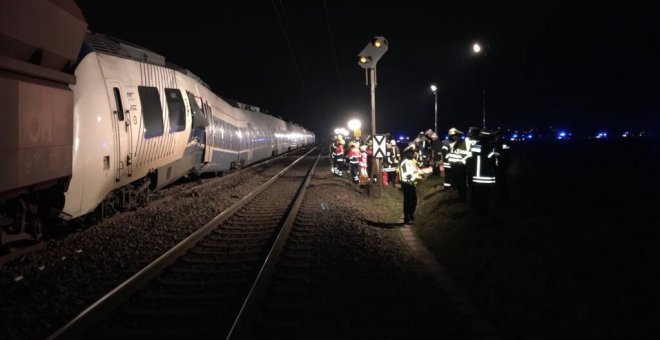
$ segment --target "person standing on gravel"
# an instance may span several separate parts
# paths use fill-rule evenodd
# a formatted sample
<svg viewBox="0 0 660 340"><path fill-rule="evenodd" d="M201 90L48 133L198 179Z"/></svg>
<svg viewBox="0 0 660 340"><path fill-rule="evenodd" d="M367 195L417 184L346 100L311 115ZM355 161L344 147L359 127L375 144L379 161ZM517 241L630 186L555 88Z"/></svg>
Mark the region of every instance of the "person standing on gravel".
<svg viewBox="0 0 660 340"><path fill-rule="evenodd" d="M387 172L387 183L393 187L395 186L398 167L400 160L400 152L395 140L391 139L387 147L386 156L385 166L383 171Z"/></svg>
<svg viewBox="0 0 660 340"><path fill-rule="evenodd" d="M362 185L369 183L368 166L368 161L367 146L362 144L359 148L360 152L359 164L360 168L359 179L359 184Z"/></svg>
<svg viewBox="0 0 660 340"><path fill-rule="evenodd" d="M350 171L353 182L357 183L359 179L359 175L360 165L359 166L360 152L358 146L359 142L355 141L350 142L350 147L348 155L349 159L350 167Z"/></svg>
<svg viewBox="0 0 660 340"><path fill-rule="evenodd" d="M401 188L403 192L403 202L404 224L409 224L413 222L417 203L416 183L420 178L419 169L415 161L413 160L415 151L414 146L410 146L403 150L404 159L400 164L399 169L401 184Z"/></svg>

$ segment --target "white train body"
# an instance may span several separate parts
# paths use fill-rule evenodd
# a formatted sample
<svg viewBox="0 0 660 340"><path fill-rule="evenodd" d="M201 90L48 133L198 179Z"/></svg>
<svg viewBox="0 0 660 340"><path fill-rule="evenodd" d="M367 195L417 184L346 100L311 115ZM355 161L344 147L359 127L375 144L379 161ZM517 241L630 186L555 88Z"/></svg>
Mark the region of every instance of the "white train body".
<svg viewBox="0 0 660 340"><path fill-rule="evenodd" d="M215 94L198 78L186 70L165 64L164 58L152 52L96 34L89 34L86 40L90 50L80 61L75 72L77 83L70 86L74 94L72 175L66 192L62 218L74 218L87 214L102 204L109 208L124 207L132 201L144 199L150 190L161 187L194 170L199 173L225 171L237 166L258 161L314 141L314 135L299 126L260 112L255 108L239 103L233 106Z"/></svg>

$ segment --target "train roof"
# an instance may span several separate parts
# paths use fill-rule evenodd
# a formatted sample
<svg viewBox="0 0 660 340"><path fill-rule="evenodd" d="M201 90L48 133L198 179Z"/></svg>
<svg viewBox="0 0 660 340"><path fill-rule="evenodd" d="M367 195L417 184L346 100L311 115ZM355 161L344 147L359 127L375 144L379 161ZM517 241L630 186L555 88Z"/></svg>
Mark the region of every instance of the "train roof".
<svg viewBox="0 0 660 340"><path fill-rule="evenodd" d="M165 57L153 51L135 44L127 42L121 39L104 34L88 31L85 37L85 43L79 57L80 61L87 53L94 52L103 53L137 61L165 67L181 72L194 79L213 92L210 86L189 70L166 60ZM258 112L274 116L265 109L252 105L241 102L237 100L215 94L232 106L240 109Z"/></svg>
<svg viewBox="0 0 660 340"><path fill-rule="evenodd" d="M181 72L198 81L207 88L211 90L210 86L189 70L166 60L164 56L138 45L124 41L118 38L99 33L95 33L88 31L85 38L85 45L83 49L87 48L87 51L81 51L81 57L92 51L116 56L124 58L165 67Z"/></svg>

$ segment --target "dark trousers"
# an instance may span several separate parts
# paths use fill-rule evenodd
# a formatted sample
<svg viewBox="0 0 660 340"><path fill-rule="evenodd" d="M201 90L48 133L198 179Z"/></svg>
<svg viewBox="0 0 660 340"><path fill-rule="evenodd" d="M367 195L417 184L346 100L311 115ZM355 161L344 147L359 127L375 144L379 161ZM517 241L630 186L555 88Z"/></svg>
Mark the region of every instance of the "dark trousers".
<svg viewBox="0 0 660 340"><path fill-rule="evenodd" d="M495 194L497 203L505 204L508 203L509 196L508 189L508 179L505 171L503 172L496 172L496 182L494 190L495 190Z"/></svg>
<svg viewBox="0 0 660 340"><path fill-rule="evenodd" d="M488 214L490 209L491 195L493 188L494 184L478 183L473 183L470 188L471 193L470 198L471 204L473 209L477 212L484 215Z"/></svg>
<svg viewBox="0 0 660 340"><path fill-rule="evenodd" d="M396 171L389 171L391 172L387 172L388 184L393 185L397 184L396 183L396 178L397 174Z"/></svg>
<svg viewBox="0 0 660 340"><path fill-rule="evenodd" d="M404 222L408 222L414 220L414 215L417 203L417 198L416 189L415 185L405 182L401 182L401 188L403 192L403 202Z"/></svg>
<svg viewBox="0 0 660 340"><path fill-rule="evenodd" d="M444 187L447 188L451 188L452 184L452 179L453 169L450 165L450 167L445 167L444 170Z"/></svg>
<svg viewBox="0 0 660 340"><path fill-rule="evenodd" d="M372 156L368 156L367 159L367 172L371 182L373 178L372 172L372 168L373 162L372 163L373 158Z"/></svg>
<svg viewBox="0 0 660 340"><path fill-rule="evenodd" d="M356 176L357 178L359 174L359 163L351 163L350 166L351 178L355 180Z"/></svg>
<svg viewBox="0 0 660 340"><path fill-rule="evenodd" d="M460 163L452 164L451 179L452 188L458 191L459 195L459 200L465 202L467 198L467 170L465 165Z"/></svg>

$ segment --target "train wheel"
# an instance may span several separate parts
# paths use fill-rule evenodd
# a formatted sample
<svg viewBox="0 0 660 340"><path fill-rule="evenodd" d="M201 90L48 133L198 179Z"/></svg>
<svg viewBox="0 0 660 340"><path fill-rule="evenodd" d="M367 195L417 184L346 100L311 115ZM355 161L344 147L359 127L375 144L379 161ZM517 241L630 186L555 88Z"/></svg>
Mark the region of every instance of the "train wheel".
<svg viewBox="0 0 660 340"><path fill-rule="evenodd" d="M144 206L148 204L150 201L150 192L151 192L150 188L146 188L146 189L138 194L138 203L140 206Z"/></svg>
<svg viewBox="0 0 660 340"><path fill-rule="evenodd" d="M41 240L43 236L43 223L42 219L38 218L37 218L28 226L28 230L27 230L34 240Z"/></svg>

